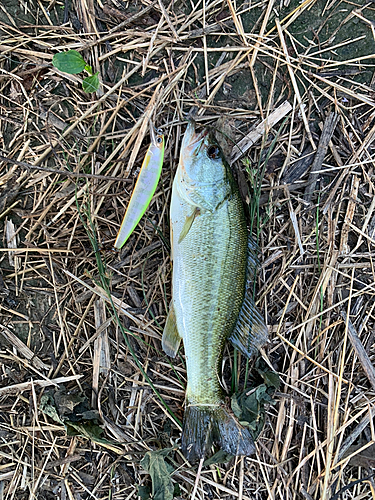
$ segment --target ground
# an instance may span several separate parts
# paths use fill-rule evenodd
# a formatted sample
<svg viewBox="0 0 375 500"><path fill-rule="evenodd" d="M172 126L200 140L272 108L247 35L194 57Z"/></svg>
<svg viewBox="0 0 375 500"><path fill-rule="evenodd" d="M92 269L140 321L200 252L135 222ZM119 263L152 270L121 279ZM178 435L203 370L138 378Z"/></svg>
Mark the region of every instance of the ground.
<svg viewBox="0 0 375 500"><path fill-rule="evenodd" d="M0 219L3 243L0 253L0 499L137 499L197 498L202 499L325 499L374 498L375 437L372 417L374 409L374 244L375 216L373 147L375 127L373 4L335 0L236 2L232 0L198 1L84 1L4 0L0 6ZM175 360L162 352L160 340L170 301L171 263L169 237L169 206L172 182L189 113L194 115L199 126L212 125L228 159L237 151L232 167L243 198L249 228L260 248L260 263L255 288L255 299L269 326L269 341L250 363L228 344L223 355L223 384L228 390L228 403L257 437L255 455L244 459L217 455L201 469L187 462L179 449L186 377L183 349ZM122 251L116 255L111 250L149 142L149 119L165 133L166 147L162 176L150 207ZM76 49L99 76L100 87L90 95L82 90L84 72L73 75L60 71L51 63L54 54Z"/></svg>

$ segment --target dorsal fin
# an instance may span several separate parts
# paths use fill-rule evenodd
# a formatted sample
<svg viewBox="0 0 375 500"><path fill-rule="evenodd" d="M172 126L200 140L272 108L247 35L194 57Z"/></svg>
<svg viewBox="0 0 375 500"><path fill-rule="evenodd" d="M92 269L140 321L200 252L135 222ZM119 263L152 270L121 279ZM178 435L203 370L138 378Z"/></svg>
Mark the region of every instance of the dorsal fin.
<svg viewBox="0 0 375 500"><path fill-rule="evenodd" d="M237 321L236 325L229 339L235 347L239 349L245 356L250 357L254 354L254 352L263 346L267 340L268 336L268 330L264 318L257 308L253 299L254 283L259 265L259 247L254 238L249 234L248 243L248 257L246 274L247 282L247 287L243 303Z"/></svg>
<svg viewBox="0 0 375 500"><path fill-rule="evenodd" d="M245 296L241 310L235 327L229 339L235 347L239 349L244 355L250 358L254 353L266 343L268 336L268 330L264 318L255 305L252 295L252 290L248 290Z"/></svg>

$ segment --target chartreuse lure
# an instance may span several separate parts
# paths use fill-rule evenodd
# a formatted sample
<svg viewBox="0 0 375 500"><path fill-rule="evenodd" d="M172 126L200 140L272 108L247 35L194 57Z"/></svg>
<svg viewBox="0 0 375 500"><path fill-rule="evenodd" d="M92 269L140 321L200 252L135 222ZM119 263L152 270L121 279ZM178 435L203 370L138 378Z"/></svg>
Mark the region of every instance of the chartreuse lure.
<svg viewBox="0 0 375 500"><path fill-rule="evenodd" d="M226 339L230 340L248 358L267 341L267 327L253 300L253 282L257 268L257 248L252 239L248 237L246 222L238 187L215 139L208 129L196 134L194 123L190 121L183 139L179 164L173 185L170 213L173 267L172 288L172 300L162 339L163 350L170 356L175 356L183 339L186 359L187 382L182 440L182 451L191 462L208 454L213 443L217 443L224 451L233 455L249 455L254 452L255 447L249 430L242 426L225 404L225 395L220 384L222 360Z"/></svg>
<svg viewBox="0 0 375 500"><path fill-rule="evenodd" d="M151 201L160 178L164 156L164 135L157 131L155 132L151 124L150 128L151 138L151 143L148 149L145 157L133 192L114 245L114 249L120 249L126 242L144 214Z"/></svg>

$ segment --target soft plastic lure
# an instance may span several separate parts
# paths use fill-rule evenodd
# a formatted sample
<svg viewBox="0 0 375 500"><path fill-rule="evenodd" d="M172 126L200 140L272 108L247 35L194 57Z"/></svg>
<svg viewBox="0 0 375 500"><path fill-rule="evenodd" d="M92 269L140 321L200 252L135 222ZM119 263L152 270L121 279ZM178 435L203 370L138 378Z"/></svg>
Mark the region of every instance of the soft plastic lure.
<svg viewBox="0 0 375 500"><path fill-rule="evenodd" d="M158 130L155 132L151 124L150 130L151 136L151 143L146 154L133 192L114 245L114 249L119 249L124 245L144 214L151 201L156 189L161 173L164 155L164 135Z"/></svg>

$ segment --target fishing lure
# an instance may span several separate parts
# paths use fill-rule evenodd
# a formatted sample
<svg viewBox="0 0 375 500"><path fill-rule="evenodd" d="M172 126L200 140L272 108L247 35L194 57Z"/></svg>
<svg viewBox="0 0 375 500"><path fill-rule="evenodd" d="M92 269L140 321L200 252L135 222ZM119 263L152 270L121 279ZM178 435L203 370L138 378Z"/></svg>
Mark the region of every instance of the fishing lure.
<svg viewBox="0 0 375 500"><path fill-rule="evenodd" d="M164 156L164 135L158 130L155 132L151 124L150 130L151 138L151 143L148 149L145 157L133 192L114 245L114 249L120 249L126 242L144 214L150 203L155 191L160 178Z"/></svg>

